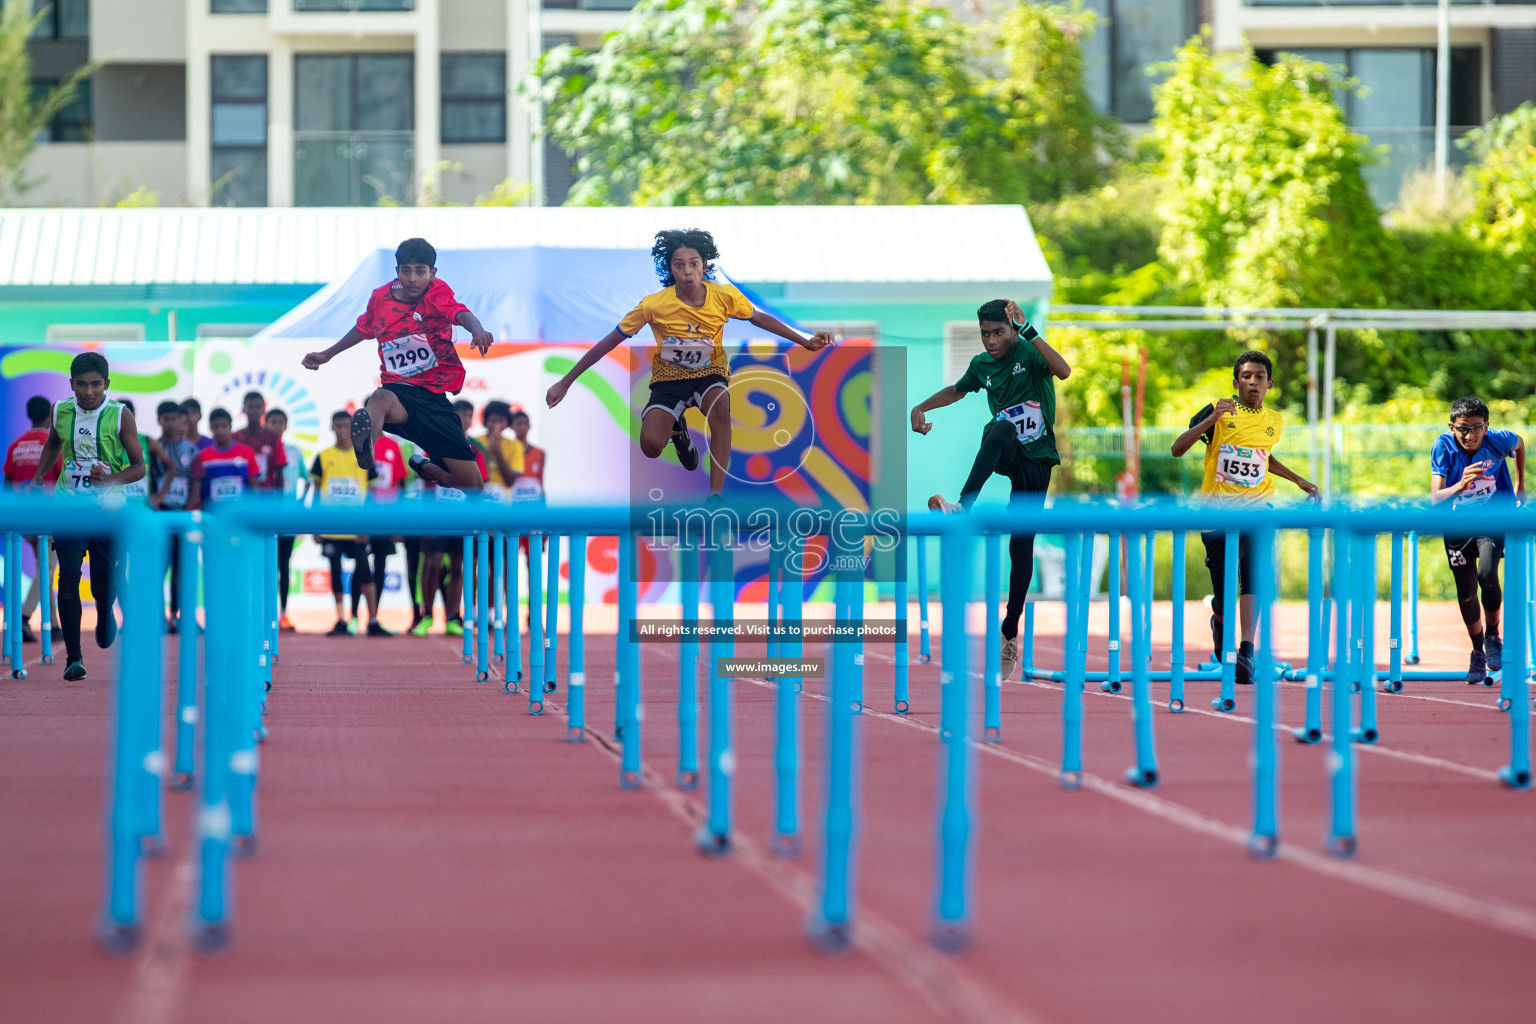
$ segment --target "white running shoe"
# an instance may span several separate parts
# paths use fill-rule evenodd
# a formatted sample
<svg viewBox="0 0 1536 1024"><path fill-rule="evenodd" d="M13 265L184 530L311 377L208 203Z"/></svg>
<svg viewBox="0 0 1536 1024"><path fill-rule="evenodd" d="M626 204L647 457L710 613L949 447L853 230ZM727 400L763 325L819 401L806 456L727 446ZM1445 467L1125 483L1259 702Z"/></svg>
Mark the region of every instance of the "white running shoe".
<svg viewBox="0 0 1536 1024"><path fill-rule="evenodd" d="M947 502L940 494L934 494L928 500L928 507L931 511L935 511L947 514L956 514L962 512L962 507L958 504Z"/></svg>
<svg viewBox="0 0 1536 1024"><path fill-rule="evenodd" d="M1006 680L1011 678L1019 663L1019 655L1017 638L1011 639L1001 635L1000 652L1000 679Z"/></svg>

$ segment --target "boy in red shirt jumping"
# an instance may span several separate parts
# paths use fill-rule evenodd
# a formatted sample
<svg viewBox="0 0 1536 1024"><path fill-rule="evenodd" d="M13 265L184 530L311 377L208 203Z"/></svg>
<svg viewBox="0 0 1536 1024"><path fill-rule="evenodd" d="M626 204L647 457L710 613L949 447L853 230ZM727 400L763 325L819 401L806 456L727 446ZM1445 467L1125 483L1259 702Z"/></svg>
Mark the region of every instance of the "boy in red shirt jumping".
<svg viewBox="0 0 1536 1024"><path fill-rule="evenodd" d="M451 336L455 323L470 331L474 347L484 356L493 340L474 315L456 300L448 285L435 277L436 250L424 239L414 238L403 241L396 251L397 279L373 291L363 314L343 338L324 351L307 354L301 364L312 371L363 340L377 339L381 358L380 386L354 416L351 429L358 465L366 470L375 467L375 442L385 429L414 443L427 457L413 456L411 465L421 477L438 485L465 490L482 489L474 451L447 396L461 391L466 377Z"/></svg>

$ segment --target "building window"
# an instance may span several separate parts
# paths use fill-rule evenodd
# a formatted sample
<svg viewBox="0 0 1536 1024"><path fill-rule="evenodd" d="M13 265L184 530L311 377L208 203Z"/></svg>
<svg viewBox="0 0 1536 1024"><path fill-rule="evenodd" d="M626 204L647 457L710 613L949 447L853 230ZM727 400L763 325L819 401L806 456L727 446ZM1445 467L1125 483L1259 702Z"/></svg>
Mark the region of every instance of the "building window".
<svg viewBox="0 0 1536 1024"><path fill-rule="evenodd" d="M384 202L409 202L414 196L414 56L408 53L367 54L303 54L295 57L295 204L302 206L372 206Z"/></svg>
<svg viewBox="0 0 1536 1024"><path fill-rule="evenodd" d="M211 6L210 10L212 14L264 14L268 12L268 0L211 0Z"/></svg>
<svg viewBox="0 0 1536 1024"><path fill-rule="evenodd" d="M1149 66L1171 60L1176 50L1199 29L1198 0L1086 0L1084 7L1099 15L1099 24L1084 46L1084 78L1089 97L1098 109L1110 112L1126 123L1150 122L1153 112L1152 89L1155 80L1148 72Z"/></svg>
<svg viewBox="0 0 1536 1024"><path fill-rule="evenodd" d="M441 142L445 144L478 143L502 143L506 141L506 59L503 53L443 53L441 67L442 117Z"/></svg>
<svg viewBox="0 0 1536 1024"><path fill-rule="evenodd" d="M86 323L82 324L48 324L45 329L45 341L50 344L69 344L85 342L141 342L145 340L145 328L143 324L117 323Z"/></svg>
<svg viewBox="0 0 1536 1024"><path fill-rule="evenodd" d="M34 14L42 13L42 17L29 35L34 39L89 39L89 0L32 0L32 9Z"/></svg>
<svg viewBox="0 0 1536 1024"><path fill-rule="evenodd" d="M293 10L301 12L333 12L366 11L408 12L415 9L414 0L293 0Z"/></svg>
<svg viewBox="0 0 1536 1024"><path fill-rule="evenodd" d="M38 143L78 142L89 141L91 137L91 81L87 79L77 84L73 98L59 110L37 135ZM59 85L59 81L51 79L34 79L31 83L32 102L35 108Z"/></svg>
<svg viewBox="0 0 1536 1024"><path fill-rule="evenodd" d="M214 55L211 59L211 157L212 206L265 206L267 202L268 67L266 55Z"/></svg>

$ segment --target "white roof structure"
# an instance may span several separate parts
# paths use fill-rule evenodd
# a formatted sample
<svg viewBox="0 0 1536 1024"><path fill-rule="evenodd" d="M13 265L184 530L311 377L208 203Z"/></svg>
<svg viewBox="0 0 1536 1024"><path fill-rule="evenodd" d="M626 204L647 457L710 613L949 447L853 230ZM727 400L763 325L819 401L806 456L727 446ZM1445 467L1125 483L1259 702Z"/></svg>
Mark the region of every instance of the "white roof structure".
<svg viewBox="0 0 1536 1024"><path fill-rule="evenodd" d="M698 226L713 232L722 250L721 267L738 281L784 283L786 299L802 301L970 301L979 293L1049 298L1052 277L1024 209L1018 205L976 206L825 207L322 208L0 209L0 286L233 285L323 284L348 275L368 253L418 235L443 248L546 247L647 248L659 228Z"/></svg>

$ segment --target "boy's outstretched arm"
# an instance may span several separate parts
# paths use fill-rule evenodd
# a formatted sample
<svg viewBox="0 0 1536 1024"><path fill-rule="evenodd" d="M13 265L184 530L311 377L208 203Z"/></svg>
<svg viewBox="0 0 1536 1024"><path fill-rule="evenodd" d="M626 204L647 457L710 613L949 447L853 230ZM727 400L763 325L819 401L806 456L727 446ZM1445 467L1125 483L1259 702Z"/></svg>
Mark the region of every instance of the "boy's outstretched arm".
<svg viewBox="0 0 1536 1024"><path fill-rule="evenodd" d="M1319 488L1314 484L1285 466L1278 458L1271 454L1268 461L1269 470L1282 478L1292 482L1310 496L1317 496Z"/></svg>
<svg viewBox="0 0 1536 1024"><path fill-rule="evenodd" d="M1513 453L1516 469L1515 492L1516 500L1523 502L1525 493L1525 479L1526 449L1523 438L1521 436Z"/></svg>
<svg viewBox="0 0 1536 1024"><path fill-rule="evenodd" d="M965 397L954 385L948 385L911 409L911 421L914 432L926 435L931 429L932 425L926 418L925 412L951 405Z"/></svg>
<svg viewBox="0 0 1536 1024"><path fill-rule="evenodd" d="M552 409L564 398L570 386L579 376L629 337L616 328L580 357L575 366L547 390L546 397L547 406Z"/></svg>
<svg viewBox="0 0 1536 1024"><path fill-rule="evenodd" d="M309 353L302 359L302 365L307 369L314 370L328 362L337 355L349 349L365 339L364 335L354 326L337 342L323 351Z"/></svg>
<svg viewBox="0 0 1536 1024"><path fill-rule="evenodd" d="M455 318L456 323L466 328L472 335L471 344L484 356L493 342L493 337L481 324L471 311L464 309Z"/></svg>
<svg viewBox="0 0 1536 1024"><path fill-rule="evenodd" d="M1070 376L1071 368L1066 359L1046 341L1043 335L1037 331L1031 342L1040 354L1055 377L1064 380ZM1007 314L1015 325L1023 325L1028 324L1021 309L1014 300L1008 300L1006 307Z"/></svg>
<svg viewBox="0 0 1536 1024"><path fill-rule="evenodd" d="M809 338L803 337L800 333L765 311L758 310L747 321L811 351L817 351L833 343L834 339L830 331L817 331Z"/></svg>

